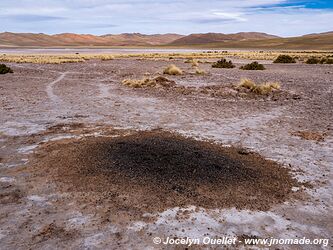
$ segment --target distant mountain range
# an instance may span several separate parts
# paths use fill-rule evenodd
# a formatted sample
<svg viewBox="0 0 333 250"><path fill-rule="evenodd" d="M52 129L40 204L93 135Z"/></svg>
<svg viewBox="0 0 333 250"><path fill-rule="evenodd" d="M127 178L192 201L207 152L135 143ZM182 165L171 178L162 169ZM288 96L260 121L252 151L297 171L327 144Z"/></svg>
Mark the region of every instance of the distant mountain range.
<svg viewBox="0 0 333 250"><path fill-rule="evenodd" d="M0 34L0 47L67 47L113 47L117 46L132 47L153 47L157 46L162 47L217 48L247 48L270 49L333 49L333 32L329 32L316 34L311 34L298 37L284 38L264 33L254 32L242 32L233 34L213 33L183 35L175 34L158 34L148 35L137 33L111 34L98 36L86 34L80 34L66 33L54 35L26 33L15 33L5 32Z"/></svg>
<svg viewBox="0 0 333 250"><path fill-rule="evenodd" d="M7 32L3 33L0 33L0 46L23 47L46 47L81 46L152 46L168 44L184 36L176 34L166 34L146 35L138 33L127 33L116 35L109 34L100 36L96 36L87 34L80 34L66 33L54 35L27 33L13 33Z"/></svg>
<svg viewBox="0 0 333 250"><path fill-rule="evenodd" d="M256 40L267 39L278 38L280 37L264 33L252 32L239 32L241 33L231 34L216 33L194 34L189 35L178 39L170 43L170 45L194 45L207 44L223 42L234 41L243 41Z"/></svg>

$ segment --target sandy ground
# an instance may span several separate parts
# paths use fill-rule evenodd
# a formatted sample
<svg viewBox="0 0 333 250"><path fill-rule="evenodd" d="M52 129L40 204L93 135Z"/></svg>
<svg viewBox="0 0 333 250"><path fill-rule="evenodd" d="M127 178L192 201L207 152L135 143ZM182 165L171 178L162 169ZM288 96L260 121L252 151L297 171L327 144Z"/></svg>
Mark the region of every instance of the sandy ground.
<svg viewBox="0 0 333 250"><path fill-rule="evenodd" d="M333 67L329 65L274 65L267 62L265 71L242 71L238 69L212 69L209 64L199 65L209 73L201 76L190 73L194 70L182 60L171 60L188 73L170 77L179 86L199 87L212 85L225 86L239 82L241 77L247 77L257 82L280 81L284 95L278 98L254 97L248 98L231 94L219 96L195 92L191 94L162 88L146 89L135 89L124 86L119 82L125 78L142 78L147 71L152 76L158 76L171 61L122 59L109 61L91 61L84 63L56 65L8 64L15 73L0 76L1 113L0 128L0 249L112 249L166 249L172 246L154 245L153 237L190 237L255 236L261 238L329 238L329 246L283 246L283 249L329 249L332 245L333 219L333 188L332 184L333 146L332 124L333 116ZM101 181L93 171L81 179L80 170L72 175L71 166L90 164L77 164L81 159L92 160L85 145L99 138L103 141L134 134L138 131L153 129L173 132L201 140L208 140L221 145L243 148L240 157L251 156L252 152L276 163L295 179L289 195L263 208L262 193L253 194L259 206L234 208L232 200L227 207L218 202L214 206L192 200L193 204L178 197L174 205L169 198L176 195L165 190L165 206L152 206L152 201L143 202L145 194L137 178L135 185L131 186L129 181L118 191L115 185L110 185L109 196L105 199L105 191L93 186L94 180ZM70 170L64 170L64 164L53 160L63 156L73 163L65 166ZM68 176L79 178L70 184ZM101 182L97 187L105 187L108 182ZM204 183L201 193L210 187ZM181 188L176 187L173 192L182 192ZM244 62L235 60L238 67ZM86 153L82 155L80 148L84 148ZM132 204L141 204L140 209ZM79 157L70 159L71 154ZM238 189L234 182L232 188ZM247 187L240 183L241 189ZM241 244L234 248L245 247Z"/></svg>

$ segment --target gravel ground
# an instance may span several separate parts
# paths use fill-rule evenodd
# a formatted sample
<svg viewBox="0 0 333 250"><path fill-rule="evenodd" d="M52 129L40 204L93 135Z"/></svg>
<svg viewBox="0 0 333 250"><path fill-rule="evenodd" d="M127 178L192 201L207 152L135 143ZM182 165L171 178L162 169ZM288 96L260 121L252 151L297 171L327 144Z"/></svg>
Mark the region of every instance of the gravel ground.
<svg viewBox="0 0 333 250"><path fill-rule="evenodd" d="M56 65L8 64L15 73L0 76L1 113L0 122L0 249L87 249L102 248L123 249L162 248L154 244L152 238L222 236L243 238L247 236L285 238L329 238L332 242L332 225L333 190L331 169L333 164L332 122L333 114L333 67L329 65L278 65L267 63L265 71L244 71L237 69L214 69L208 64L199 64L208 74L194 75L190 65L181 60L157 60L118 59L109 61L91 61L84 63ZM172 62L187 72L180 76L167 76L179 86L190 87L217 86L227 92L221 95L207 94L197 91L180 91L176 88L160 88L134 89L120 84L124 78L142 78L145 74L155 78ZM281 90L277 98L269 96L238 95L232 87L244 76L258 82L277 81L281 83ZM311 245L301 249L320 249L320 246ZM214 164L218 166L230 166L232 170L217 167L211 168ZM237 67L246 61L235 60ZM282 246L293 250L297 246ZM177 163L183 170L174 167ZM188 173L189 168L197 172ZM326 248L333 247L331 242Z"/></svg>

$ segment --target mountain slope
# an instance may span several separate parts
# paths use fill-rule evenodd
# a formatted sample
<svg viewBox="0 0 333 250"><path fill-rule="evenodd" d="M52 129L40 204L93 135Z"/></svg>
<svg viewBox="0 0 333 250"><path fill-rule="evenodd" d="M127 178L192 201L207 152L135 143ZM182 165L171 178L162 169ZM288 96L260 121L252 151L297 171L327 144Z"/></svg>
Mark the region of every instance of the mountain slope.
<svg viewBox="0 0 333 250"><path fill-rule="evenodd" d="M87 47L102 46L106 47L119 46L139 46L152 47L156 46L190 48L215 48L219 49L228 48L244 48L267 49L295 49L318 50L333 50L333 32L328 32L316 34L311 34L298 37L282 38L263 33L251 32L244 32L233 34L210 33L204 34L193 34L186 36L175 34L162 34L148 35L137 33L126 33L122 34L97 36L87 34L85 35L66 33L54 35L25 33L14 33L6 32L0 34L0 47L63 47L78 46Z"/></svg>
<svg viewBox="0 0 333 250"><path fill-rule="evenodd" d="M232 34L214 33L196 34L192 34L185 37L183 37L170 43L170 45L194 45L205 44L230 41L252 40L270 39L279 37L271 35L265 33L251 32L239 32L241 33Z"/></svg>
<svg viewBox="0 0 333 250"><path fill-rule="evenodd" d="M268 49L287 49L304 50L333 50L333 32L329 32L325 33L306 35L298 37L284 38L264 39L258 40L236 41L232 41L213 43L208 44L200 45L200 47L205 48L243 48Z"/></svg>
<svg viewBox="0 0 333 250"><path fill-rule="evenodd" d="M14 33L6 32L4 33L0 33L0 46L38 46L44 47L61 46L149 46L167 44L184 36L175 34L165 34L145 35L137 33L129 34L109 35L97 36L86 34L84 35L80 34L66 33L54 35L39 34L27 33Z"/></svg>

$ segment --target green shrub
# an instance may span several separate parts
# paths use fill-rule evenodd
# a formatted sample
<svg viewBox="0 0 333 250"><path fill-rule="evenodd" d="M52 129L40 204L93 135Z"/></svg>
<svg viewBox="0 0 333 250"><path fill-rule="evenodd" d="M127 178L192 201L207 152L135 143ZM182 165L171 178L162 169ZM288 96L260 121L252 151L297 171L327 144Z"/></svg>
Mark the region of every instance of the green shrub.
<svg viewBox="0 0 333 250"><path fill-rule="evenodd" d="M212 64L212 67L215 68L233 68L236 66L231 62L233 61L227 61L226 59L222 58L222 59Z"/></svg>
<svg viewBox="0 0 333 250"><path fill-rule="evenodd" d="M14 73L13 72L13 70L9 67L4 64L0 64L0 74Z"/></svg>
<svg viewBox="0 0 333 250"><path fill-rule="evenodd" d="M275 63L296 63L296 60L292 57L288 55L280 55L272 62Z"/></svg>
<svg viewBox="0 0 333 250"><path fill-rule="evenodd" d="M307 59L305 63L308 64L316 64L320 63L320 60L318 58L314 57L311 57Z"/></svg>
<svg viewBox="0 0 333 250"><path fill-rule="evenodd" d="M265 70L265 69L264 65L260 64L256 61L253 62L240 67L240 69L245 70Z"/></svg>

